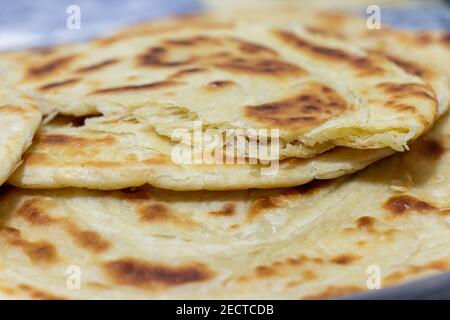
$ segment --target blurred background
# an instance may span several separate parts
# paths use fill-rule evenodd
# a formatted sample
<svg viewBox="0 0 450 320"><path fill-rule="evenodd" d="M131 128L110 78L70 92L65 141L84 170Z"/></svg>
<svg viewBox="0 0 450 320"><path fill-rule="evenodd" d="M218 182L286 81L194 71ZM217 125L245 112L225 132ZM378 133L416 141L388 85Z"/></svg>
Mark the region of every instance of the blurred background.
<svg viewBox="0 0 450 320"><path fill-rule="evenodd" d="M242 8L262 7L290 3L300 3L305 5L353 12L360 15L364 14L368 5L378 5L381 9L382 22L402 28L414 30L450 30L450 8L449 1L418 0L261 0L104 0L14 0L0 2L0 50L12 50L28 47L45 46L65 42L86 40L100 34L113 32L121 26L142 21L155 19L180 14L189 14L211 10L220 11L231 11ZM79 7L80 16L80 28L67 28L67 20L71 15L76 14Z"/></svg>

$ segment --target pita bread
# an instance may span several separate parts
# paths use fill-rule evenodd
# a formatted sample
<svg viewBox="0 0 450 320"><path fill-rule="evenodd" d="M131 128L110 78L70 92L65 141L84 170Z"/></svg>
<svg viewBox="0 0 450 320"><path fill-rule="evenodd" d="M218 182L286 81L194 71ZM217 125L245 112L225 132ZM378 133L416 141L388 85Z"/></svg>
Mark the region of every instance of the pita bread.
<svg viewBox="0 0 450 320"><path fill-rule="evenodd" d="M361 149L375 149L387 147L403 152L408 142L418 137L433 124L437 113L436 95L422 80L405 72L379 55L371 55L345 42L320 37L300 28L268 28L251 25L192 18L184 18L172 22L166 21L149 27L136 28L80 46L75 46L63 54L50 52L38 62L34 59L20 59L20 66L13 65L5 69L12 73L10 78L18 81L18 87L34 97L46 111L55 110L62 114L79 116L94 115L131 114L154 128L159 134L170 137L175 129L184 128L192 129L192 120L202 121L205 128L230 129L266 128L280 130L280 157L312 157L337 145Z"/></svg>
<svg viewBox="0 0 450 320"><path fill-rule="evenodd" d="M24 96L16 92L5 89L0 89L0 161L1 165L0 170L0 185L2 185L5 181L17 167L19 165L22 154L28 147L31 143L33 136L39 125L41 120L41 111L28 99Z"/></svg>
<svg viewBox="0 0 450 320"><path fill-rule="evenodd" d="M65 299L175 299L324 298L366 291L369 278L379 271L382 288L450 269L450 235L448 218L450 205L450 119L447 115L429 134L413 144L411 150L380 161L367 169L347 178L315 182L295 188L230 192L175 192L147 187L110 192L75 189L39 190L4 189L0 203L1 230L0 238L0 290L3 296L12 298ZM76 277L81 273L81 287L75 291Z"/></svg>

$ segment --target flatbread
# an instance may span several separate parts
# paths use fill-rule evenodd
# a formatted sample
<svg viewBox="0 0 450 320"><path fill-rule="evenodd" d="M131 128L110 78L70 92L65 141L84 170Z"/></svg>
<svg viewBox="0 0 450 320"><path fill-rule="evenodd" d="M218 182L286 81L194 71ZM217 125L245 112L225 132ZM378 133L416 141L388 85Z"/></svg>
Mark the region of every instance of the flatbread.
<svg viewBox="0 0 450 320"><path fill-rule="evenodd" d="M26 188L51 188L74 187L107 190L120 189L148 184L169 190L218 190L283 187L303 184L315 179L330 179L359 170L376 161L393 153L391 148L364 150L339 147L310 159L290 158L278 163L272 162L264 166L255 164L175 164L171 156L173 144L132 117L102 117L87 118L82 125L73 119L57 118L43 127L38 133L33 144L24 155L24 162L8 181L15 186Z"/></svg>
<svg viewBox="0 0 450 320"><path fill-rule="evenodd" d="M161 188L176 190L218 190L285 187L303 184L315 179L329 179L359 170L371 163L406 147L408 142L430 128L437 117L445 111L449 102L447 77L431 68L420 66L425 83L415 74L408 73L378 53L369 54L333 38L314 35L298 27L285 29L278 27L263 28L226 21L217 22L207 17L192 17L136 26L89 44L89 56L83 46L75 46L69 50L56 49L42 52L40 58L34 58L19 86L34 96L48 114L53 110L63 114L88 116L87 120L81 119L82 126L68 123L48 124L43 128L36 143L26 156L24 164L9 181L17 187L31 188L82 187L107 190L139 186L148 183ZM180 127L191 132L193 121L201 121L204 129L255 128L280 129L280 168L275 174L264 175L267 164L224 165L198 164L175 164L171 156L171 134ZM304 123L317 112L324 114L317 124ZM2 61L26 60L24 54L16 53ZM32 78L28 72L50 68L50 72ZM338 111L348 102L359 104L361 108ZM74 56L72 61L61 60L61 52L69 52ZM118 87L130 78L141 83ZM146 66L135 69L136 57L139 64L146 60ZM308 116L296 114L299 109L308 110ZM75 72L78 78L69 82L60 79L73 77ZM311 82L314 76L327 86L328 90L317 81ZM300 76L298 67L307 73ZM38 94L32 87L41 87ZM153 54L141 55L145 50ZM56 66L64 61L64 67Z"/></svg>
<svg viewBox="0 0 450 320"><path fill-rule="evenodd" d="M1 165L0 170L0 185L3 184L20 163L22 153L28 148L32 141L33 136L41 121L41 111L35 106L33 102L24 96L14 91L3 88L0 91L0 161Z"/></svg>
<svg viewBox="0 0 450 320"><path fill-rule="evenodd" d="M147 27L131 29L60 53L50 51L44 59L20 59L20 66L4 67L12 73L10 78L18 81L18 87L34 97L47 112L53 110L66 115L83 116L97 114L131 114L154 128L160 134L171 138L174 129L185 128L192 130L192 120L202 121L204 128L231 129L263 128L280 130L280 157L312 157L336 146L366 149L389 147L402 152L409 142L419 136L432 125L437 113L436 95L422 80L407 73L382 57L370 54L341 40L320 37L300 28L270 28L238 23L216 22L206 19L184 18Z"/></svg>
<svg viewBox="0 0 450 320"><path fill-rule="evenodd" d="M38 190L4 189L0 203L0 270L0 291L3 297L49 299L70 298L93 299L171 299L327 298L364 291L377 286L379 275L382 288L450 270L450 258L448 250L450 243L449 215L450 211L450 117L446 116L429 134L413 144L411 150L380 161L367 169L347 178L314 182L297 188L227 192L174 192L146 187L113 192L91 191L78 189Z"/></svg>

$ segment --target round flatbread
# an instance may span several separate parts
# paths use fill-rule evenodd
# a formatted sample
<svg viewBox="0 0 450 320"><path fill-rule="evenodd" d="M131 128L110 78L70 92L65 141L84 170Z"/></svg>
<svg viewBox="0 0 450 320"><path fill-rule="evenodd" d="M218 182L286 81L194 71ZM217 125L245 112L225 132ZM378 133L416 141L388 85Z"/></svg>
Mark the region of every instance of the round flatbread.
<svg viewBox="0 0 450 320"><path fill-rule="evenodd" d="M28 61L21 55L25 68L9 68L19 82L19 87L33 95L45 112L88 117L44 127L36 144L27 155L24 164L10 180L15 186L30 188L85 187L95 189L115 189L138 186L148 183L158 187L176 190L219 190L282 187L304 184L313 179L328 179L356 171L396 150L400 151L429 128L448 105L448 87L447 78L423 66L429 76L424 81L378 53L368 53L341 40L320 36L300 27L273 26L263 27L227 21L221 22L205 17L175 19L133 27L113 35L65 51L59 48L42 52ZM173 132L182 129L193 135L196 122L200 122L203 136L209 128L224 133L227 129L244 130L243 137L250 141L249 129L279 130L278 149L279 170L270 176L261 173L268 165L257 161L265 160L259 151L254 157L244 150L245 164L212 164L173 163ZM18 54L12 54L3 61L19 60ZM273 139L269 139L268 146L273 147ZM249 164L255 157L257 162Z"/></svg>
<svg viewBox="0 0 450 320"><path fill-rule="evenodd" d="M231 22L215 22L201 18L185 18L130 30L66 50L48 51L42 59L20 59L20 66L6 68L18 82L18 87L34 97L47 112L53 110L66 115L83 116L97 114L131 114L153 127L160 134L170 138L176 129L185 128L192 130L192 120L201 121L205 129L280 129L280 157L312 157L335 146L368 149L389 147L399 151L404 150L408 142L417 137L433 124L437 113L436 95L421 79L406 72L381 56L369 54L346 42L319 36L299 27L263 27Z"/></svg>
<svg viewBox="0 0 450 320"><path fill-rule="evenodd" d="M379 287L383 288L414 279L450 270L448 217L450 204L450 119L447 115L432 131L413 145L411 150L380 161L369 168L346 179L319 181L295 188L230 192L182 192L166 191L149 187L109 192L77 189L43 190L3 189L0 204L0 296L12 298L65 299L270 299L326 298L351 294Z"/></svg>

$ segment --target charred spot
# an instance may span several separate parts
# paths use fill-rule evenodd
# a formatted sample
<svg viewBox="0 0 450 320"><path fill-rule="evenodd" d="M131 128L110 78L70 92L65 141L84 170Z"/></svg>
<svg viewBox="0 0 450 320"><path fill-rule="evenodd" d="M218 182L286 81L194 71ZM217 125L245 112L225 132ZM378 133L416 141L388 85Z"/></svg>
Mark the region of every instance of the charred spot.
<svg viewBox="0 0 450 320"><path fill-rule="evenodd" d="M169 39L165 40L165 44L170 45L168 46L173 46L190 47L202 45L219 45L222 43L220 39L204 36L197 36L193 37L184 39Z"/></svg>
<svg viewBox="0 0 450 320"><path fill-rule="evenodd" d="M119 61L116 59L108 59L88 66L82 67L76 70L76 72L83 73L85 73L99 70L111 65L115 64Z"/></svg>
<svg viewBox="0 0 450 320"><path fill-rule="evenodd" d="M305 128L309 126L321 124L328 119L341 114L348 110L348 105L342 97L331 89L316 83L309 83L306 87L302 89L303 92L296 96L280 101L254 106L247 106L245 110L246 116L250 118L255 119L259 122L272 126L296 128Z"/></svg>
<svg viewBox="0 0 450 320"><path fill-rule="evenodd" d="M25 201L17 210L17 215L22 218L26 219L30 223L36 225L47 225L55 220L48 216L46 208L48 207L42 199L36 198L32 198Z"/></svg>
<svg viewBox="0 0 450 320"><path fill-rule="evenodd" d="M362 258L361 257L356 255L348 254L343 254L339 255L330 259L331 262L336 264L343 265L348 265L353 263L353 262L358 260Z"/></svg>
<svg viewBox="0 0 450 320"><path fill-rule="evenodd" d="M214 273L206 266L200 263L192 263L187 265L177 266L172 266L154 263L132 258L124 258L104 263L103 267L106 273L118 284L152 289L183 285L185 284L205 281L213 277Z"/></svg>
<svg viewBox="0 0 450 320"><path fill-rule="evenodd" d="M36 242L27 242L23 243L23 248L25 252L33 263L43 263L48 264L53 262L57 260L57 256L56 249L54 245L46 241L40 241Z"/></svg>
<svg viewBox="0 0 450 320"><path fill-rule="evenodd" d="M235 85L236 84L232 81L224 80L215 81L209 82L206 86L207 88L214 89L218 89L228 87Z"/></svg>
<svg viewBox="0 0 450 320"><path fill-rule="evenodd" d="M266 277L275 276L277 273L275 268L273 268L266 266L259 266L255 268L255 272L257 276L262 277Z"/></svg>
<svg viewBox="0 0 450 320"><path fill-rule="evenodd" d="M169 81L159 81L161 82L146 83L148 84L133 85L116 87L100 89L92 92L91 91L90 95L99 94L120 93L138 91L154 90L163 89L176 86L180 84L179 82Z"/></svg>
<svg viewBox="0 0 450 320"><path fill-rule="evenodd" d="M414 96L418 98L422 98L430 100L437 101L433 95L427 87L423 85L414 83L402 83L404 84L384 82L386 83L381 83L376 86L383 90L387 93L393 95L394 98L400 98L405 95L410 96Z"/></svg>
<svg viewBox="0 0 450 320"><path fill-rule="evenodd" d="M373 229L374 225L375 227L376 220L374 217L368 216L362 216L355 221L357 228L362 229L369 229L367 230Z"/></svg>
<svg viewBox="0 0 450 320"><path fill-rule="evenodd" d="M421 77L427 72L420 66L410 61L405 60L400 58L396 56L389 55L388 58L390 60L402 68L407 72L414 75Z"/></svg>
<svg viewBox="0 0 450 320"><path fill-rule="evenodd" d="M78 138L72 136L60 134L54 134L50 135L43 135L39 137L39 142L43 144L52 145L65 145L70 144L74 142L79 142L79 138Z"/></svg>
<svg viewBox="0 0 450 320"><path fill-rule="evenodd" d="M73 78L71 79L64 80L62 81L49 83L44 85L39 88L39 90L44 91L53 89L58 88L65 87L72 84L79 82L79 79L75 78Z"/></svg>
<svg viewBox="0 0 450 320"><path fill-rule="evenodd" d="M101 235L95 232L91 231L81 231L77 233L77 243L78 243L84 248L86 248L92 250L96 252L101 252L107 250L110 246L109 242L103 239Z"/></svg>
<svg viewBox="0 0 450 320"><path fill-rule="evenodd" d="M257 54L262 54L260 53L268 54L273 56L277 56L278 55L276 51L272 49L258 44L252 43L238 39L234 39L234 41L238 43L238 47L241 52L247 54L252 54L250 55Z"/></svg>
<svg viewBox="0 0 450 320"><path fill-rule="evenodd" d="M112 144L117 140L112 136L107 136L103 138L95 138L91 139L78 137L69 135L59 134L50 134L48 135L41 135L37 137L37 142L43 145L50 145L73 146L79 146L84 144L88 145L95 144Z"/></svg>
<svg viewBox="0 0 450 320"><path fill-rule="evenodd" d="M274 196L267 196L252 201L248 212L248 219L252 219L258 216L264 212L265 211L281 207L283 205L283 201L278 197Z"/></svg>
<svg viewBox="0 0 450 320"><path fill-rule="evenodd" d="M137 62L139 66L167 67L174 67L183 65L191 63L192 59L185 60L181 61L168 61L167 58L168 52L166 48L162 47L151 47L144 53L138 56L137 57Z"/></svg>
<svg viewBox="0 0 450 320"><path fill-rule="evenodd" d="M420 200L408 195L402 195L396 196L390 198L383 206L386 210L396 215L400 215L412 211L420 212L436 210L436 208L426 202Z"/></svg>
<svg viewBox="0 0 450 320"><path fill-rule="evenodd" d="M236 58L229 61L217 64L216 67L229 71L237 73L242 73L259 74L275 76L295 76L306 75L307 71L293 64L277 60L270 60L266 59L260 60L249 60L241 58Z"/></svg>
<svg viewBox="0 0 450 320"><path fill-rule="evenodd" d="M384 71L374 63L371 58L356 56L339 49L320 46L301 38L292 32L282 31L275 31L276 36L284 42L314 56L318 56L325 59L349 64L354 67L365 71L369 74L371 73L375 74Z"/></svg>
<svg viewBox="0 0 450 320"><path fill-rule="evenodd" d="M135 210L139 218L139 221L143 223L169 223L175 225L179 227L189 228L195 227L196 223L192 220L179 215L172 211L170 207L165 204L164 202L159 203L143 204L139 206Z"/></svg>
<svg viewBox="0 0 450 320"><path fill-rule="evenodd" d="M75 243L80 247L97 253L103 252L109 249L111 245L108 241L104 239L101 235L96 232L87 230L81 230L75 225L66 224L66 229L74 239Z"/></svg>
<svg viewBox="0 0 450 320"><path fill-rule="evenodd" d="M201 68L186 68L188 69L183 69L177 72L176 72L170 76L169 75L169 79L175 79L179 78L193 74L201 73L207 71L207 69Z"/></svg>
<svg viewBox="0 0 450 320"><path fill-rule="evenodd" d="M71 55L69 56L61 57L53 60L42 65L35 66L30 68L28 71L28 75L33 77L49 75L66 67L78 56L74 55Z"/></svg>
<svg viewBox="0 0 450 320"><path fill-rule="evenodd" d="M41 265L44 264L50 264L57 261L58 257L55 246L48 242L43 240L34 242L26 240L22 238L20 230L14 228L8 227L2 227L0 230L0 235L6 238L7 242L12 246L19 247L27 256L33 264Z"/></svg>
<svg viewBox="0 0 450 320"><path fill-rule="evenodd" d="M222 208L216 211L213 211L209 212L209 214L217 216L226 216L226 217L235 215L236 213L236 205L233 203L227 203L223 205Z"/></svg>
<svg viewBox="0 0 450 320"><path fill-rule="evenodd" d="M433 139L426 139L422 141L420 146L423 156L430 159L437 160L444 154L445 154L446 150L442 143L437 140Z"/></svg>

